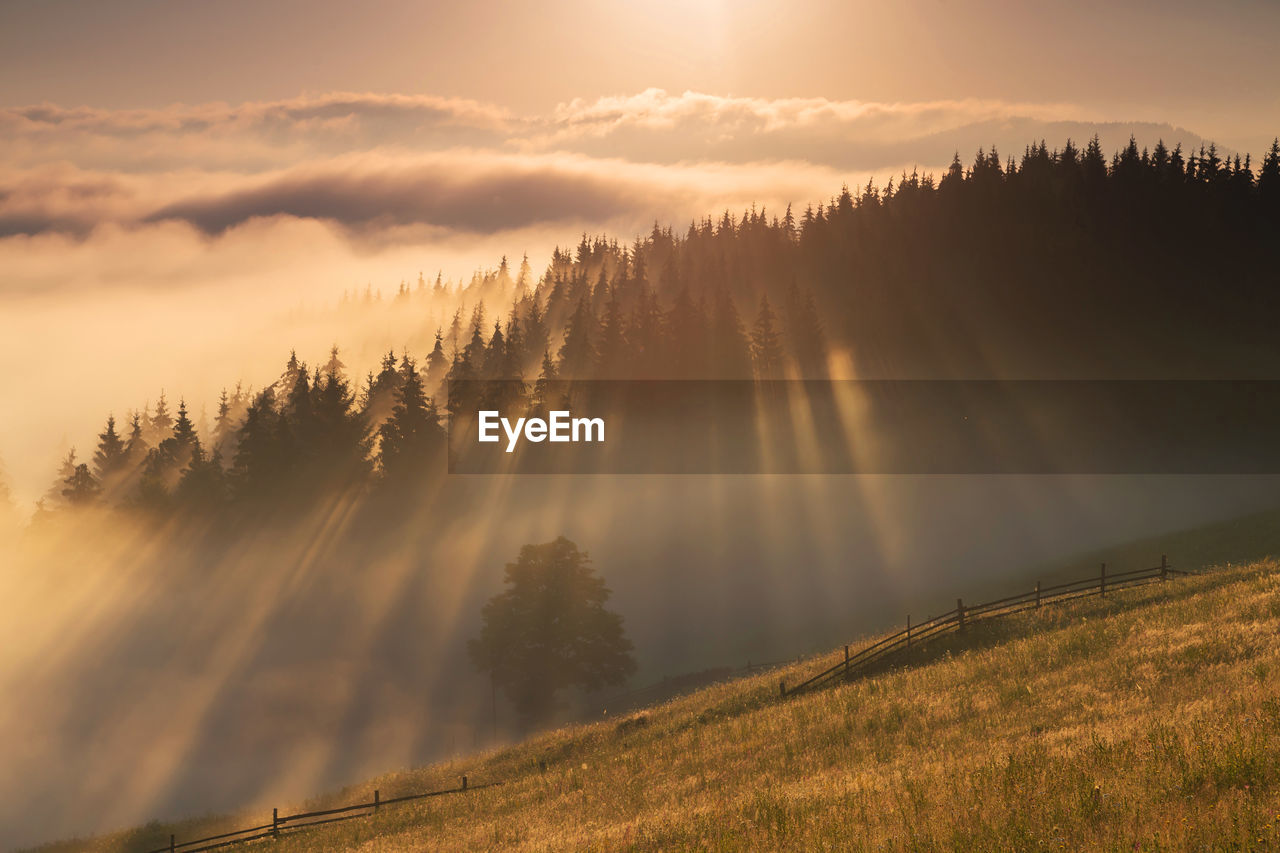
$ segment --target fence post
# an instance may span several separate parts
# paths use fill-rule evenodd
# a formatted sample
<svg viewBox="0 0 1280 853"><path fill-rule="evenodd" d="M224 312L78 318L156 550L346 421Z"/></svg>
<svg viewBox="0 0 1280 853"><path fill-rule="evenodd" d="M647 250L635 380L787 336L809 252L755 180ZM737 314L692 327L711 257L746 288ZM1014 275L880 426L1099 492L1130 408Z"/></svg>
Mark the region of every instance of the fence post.
<svg viewBox="0 0 1280 853"><path fill-rule="evenodd" d="M910 615L907 616L906 639L906 645L909 650L911 643L911 622Z"/></svg>
<svg viewBox="0 0 1280 853"><path fill-rule="evenodd" d="M961 599L957 597L957 599L958 630L963 630L965 626L965 610Z"/></svg>
<svg viewBox="0 0 1280 853"><path fill-rule="evenodd" d="M780 691L780 695L784 698L787 694L787 692L785 684L785 680L780 679L779 685Z"/></svg>
<svg viewBox="0 0 1280 853"><path fill-rule="evenodd" d="M1168 568L1167 555L1162 554L1161 557L1160 574L1160 578L1163 583L1167 578Z"/></svg>
<svg viewBox="0 0 1280 853"><path fill-rule="evenodd" d="M380 803L380 791L376 788L374 792L373 804L373 808L375 813L377 813L379 809Z"/></svg>
<svg viewBox="0 0 1280 853"><path fill-rule="evenodd" d="M170 837L169 850L173 853L176 848L175 839L175 835L171 833Z"/></svg>
<svg viewBox="0 0 1280 853"><path fill-rule="evenodd" d="M464 774L461 778L461 790L466 791L468 786L467 776Z"/></svg>
<svg viewBox="0 0 1280 853"><path fill-rule="evenodd" d="M273 808L272 828L271 833L273 837L278 838L279 834L279 829L278 808Z"/></svg>
<svg viewBox="0 0 1280 853"><path fill-rule="evenodd" d="M845 671L847 672L849 668L850 658L849 645L846 644L844 647L844 663Z"/></svg>
<svg viewBox="0 0 1280 853"><path fill-rule="evenodd" d="M1101 563L1100 576L1100 594L1105 597L1106 593L1106 562Z"/></svg>
<svg viewBox="0 0 1280 853"><path fill-rule="evenodd" d="M1036 602L1036 606L1038 609L1041 605L1041 581L1037 581L1035 589Z"/></svg>

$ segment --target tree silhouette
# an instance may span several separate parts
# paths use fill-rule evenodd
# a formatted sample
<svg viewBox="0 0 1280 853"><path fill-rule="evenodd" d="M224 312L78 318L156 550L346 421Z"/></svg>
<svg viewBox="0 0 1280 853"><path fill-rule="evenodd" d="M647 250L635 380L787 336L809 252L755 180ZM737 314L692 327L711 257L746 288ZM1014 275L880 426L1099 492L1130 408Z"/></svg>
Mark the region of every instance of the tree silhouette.
<svg viewBox="0 0 1280 853"><path fill-rule="evenodd" d="M425 394L423 382L414 362L406 356L402 366L402 379L391 416L379 428L380 447L379 460L384 477L396 484L406 483L416 477L422 477L431 471L432 465L443 461L446 439L435 404Z"/></svg>
<svg viewBox="0 0 1280 853"><path fill-rule="evenodd" d="M50 507L55 507L65 503L66 498L63 492L75 474L78 466L76 449L72 446L61 462L53 483L43 498L43 502Z"/></svg>
<svg viewBox="0 0 1280 853"><path fill-rule="evenodd" d="M583 379L590 377L598 360L593 331L594 321L587 298L584 296L578 300L577 306L566 327L563 342L559 351L557 369L560 375L566 378Z"/></svg>
<svg viewBox="0 0 1280 853"><path fill-rule="evenodd" d="M77 507L86 506L96 501L101 491L99 484L86 463L77 464L72 472L64 481L61 495L70 506Z"/></svg>
<svg viewBox="0 0 1280 853"><path fill-rule="evenodd" d="M443 340L441 330L437 329L433 348L426 361L426 387L434 392L445 378L449 365L449 360L444 353Z"/></svg>
<svg viewBox="0 0 1280 853"><path fill-rule="evenodd" d="M625 637L620 616L604 608L611 592L591 568L589 556L563 535L550 543L523 546L516 562L506 564L504 591L491 599L482 610L482 627L479 637L471 641L468 647L476 667L490 674L528 724L544 723L556 708L558 691L578 685L589 690L624 682L635 670L631 644Z"/></svg>
<svg viewBox="0 0 1280 853"><path fill-rule="evenodd" d="M776 329L776 319L766 295L762 295L756 321L751 334L751 354L757 376L762 379L776 379L781 378L785 354L780 333Z"/></svg>
<svg viewBox="0 0 1280 853"><path fill-rule="evenodd" d="M124 441L118 435L114 416L108 416L104 431L99 434L99 443L93 458L95 476L105 492L111 493L124 474L129 460Z"/></svg>
<svg viewBox="0 0 1280 853"><path fill-rule="evenodd" d="M154 444L158 444L168 437L173 424L173 420L168 411L165 393L162 388L154 413L150 416L149 423L150 432L149 441Z"/></svg>

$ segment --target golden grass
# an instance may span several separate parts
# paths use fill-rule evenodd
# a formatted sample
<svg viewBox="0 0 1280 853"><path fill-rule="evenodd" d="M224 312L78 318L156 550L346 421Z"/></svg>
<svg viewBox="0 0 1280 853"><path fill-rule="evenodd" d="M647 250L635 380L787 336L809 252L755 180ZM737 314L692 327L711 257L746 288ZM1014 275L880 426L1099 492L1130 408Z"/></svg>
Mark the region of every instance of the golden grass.
<svg viewBox="0 0 1280 853"><path fill-rule="evenodd" d="M287 835L271 845L272 851L551 850L1280 850L1280 563L1266 561L1055 607L984 625L940 642L909 666L815 693L778 700L778 678L794 683L834 658L804 662L784 671L719 685L626 718L558 730L493 753L380 778L304 805L322 807L366 799L376 786L384 796L453 785L464 772L475 782L503 779L503 787L386 809L376 817ZM127 853L167 839L260 822L260 813L170 827L156 825L94 841L77 849Z"/></svg>

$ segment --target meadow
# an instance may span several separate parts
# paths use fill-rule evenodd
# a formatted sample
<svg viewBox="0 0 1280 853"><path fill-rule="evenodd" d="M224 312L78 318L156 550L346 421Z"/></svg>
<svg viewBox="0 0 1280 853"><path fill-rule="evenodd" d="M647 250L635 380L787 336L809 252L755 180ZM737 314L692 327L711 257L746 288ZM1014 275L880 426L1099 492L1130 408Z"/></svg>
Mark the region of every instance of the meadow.
<svg viewBox="0 0 1280 853"><path fill-rule="evenodd" d="M888 671L822 691L779 699L778 679L795 682L833 660L830 654L765 674L714 686L650 709L545 733L518 745L424 768L391 773L289 808L325 808L363 800L454 786L465 773L473 785L501 780L502 786L382 809L377 816L283 835L270 848L278 851L541 850L1215 850L1280 849L1280 563L1265 559L981 624L938 641ZM232 828L263 822L261 811L160 825L42 850L139 851Z"/></svg>

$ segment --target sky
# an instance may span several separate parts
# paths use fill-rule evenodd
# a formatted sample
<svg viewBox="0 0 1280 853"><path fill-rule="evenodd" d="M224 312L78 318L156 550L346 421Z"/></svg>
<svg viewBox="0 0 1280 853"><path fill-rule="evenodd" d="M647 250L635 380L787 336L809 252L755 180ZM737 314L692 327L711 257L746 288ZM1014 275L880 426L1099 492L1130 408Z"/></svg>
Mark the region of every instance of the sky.
<svg viewBox="0 0 1280 853"><path fill-rule="evenodd" d="M423 271L458 278L526 252L539 270L554 245L574 245L585 231L629 239L659 222L681 228L693 218L756 205L775 212L832 197L843 183L883 182L910 169L941 170L956 151L968 162L981 145L1012 155L1041 137L1053 145L1098 133L1109 151L1136 134L1141 144L1216 141L1228 151L1262 151L1280 129L1279 3L1247 0L1209 4L917 0L772 4L747 0L507 3L345 2L102 2L9 0L0 6L0 375L11 377L0 414L0 455L22 500L33 500L69 445L87 446L105 413L137 406L163 388L211 405L221 383L262 382L265 360L301 343L340 342L354 330L314 328L306 339L278 319L301 304L324 304L368 283L389 291Z"/></svg>

